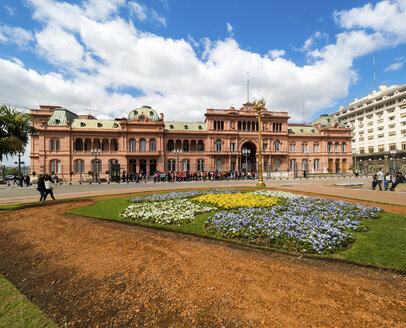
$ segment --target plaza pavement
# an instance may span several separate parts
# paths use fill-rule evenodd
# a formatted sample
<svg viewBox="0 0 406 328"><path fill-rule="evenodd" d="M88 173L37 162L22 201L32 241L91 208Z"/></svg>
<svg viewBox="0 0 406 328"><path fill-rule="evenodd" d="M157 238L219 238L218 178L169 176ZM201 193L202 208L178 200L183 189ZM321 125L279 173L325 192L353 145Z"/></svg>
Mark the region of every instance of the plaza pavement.
<svg viewBox="0 0 406 328"><path fill-rule="evenodd" d="M385 191L382 192L364 189L356 189L345 187L334 186L334 184L341 183L348 183L361 182L365 184L371 183L371 178L363 177L336 177L332 178L286 179L274 179L264 180L267 187L285 190L308 192L316 193L326 195L358 199L369 201L401 205L406 205L406 193ZM173 183L163 182L155 183L151 182L143 183L113 183L109 184L105 183L99 184L67 184L54 186L54 194L56 199L76 198L114 194L126 194L134 192L169 190L170 189L178 189L214 187L254 187L258 180L224 180L222 181L175 182ZM0 204L26 203L39 201L39 193L36 189L36 186L27 187L23 187L0 185Z"/></svg>

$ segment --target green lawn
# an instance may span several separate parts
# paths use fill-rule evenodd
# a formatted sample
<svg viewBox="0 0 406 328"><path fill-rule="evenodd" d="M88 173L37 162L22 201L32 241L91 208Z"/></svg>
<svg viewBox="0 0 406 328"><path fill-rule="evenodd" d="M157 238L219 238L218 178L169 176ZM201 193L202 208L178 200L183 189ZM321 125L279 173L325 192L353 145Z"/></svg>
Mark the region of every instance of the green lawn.
<svg viewBox="0 0 406 328"><path fill-rule="evenodd" d="M59 327L46 317L46 316L39 308L32 303L15 288L11 282L7 280L4 276L0 275L0 327L27 328L38 328L40 327L53 328Z"/></svg>
<svg viewBox="0 0 406 328"><path fill-rule="evenodd" d="M406 270L406 216L404 215L389 213L385 213L378 219L364 222L369 232L355 233L356 241L350 249L331 255L322 255L328 257L345 259L361 263L402 270ZM168 230L194 234L202 236L210 236L206 232L204 228L205 221L209 214L202 215L198 217L192 222L183 226L161 225L138 221L134 221L122 219L119 215L129 204L129 197L110 199L103 200L93 205L69 211L69 213L90 217L136 223L136 224Z"/></svg>

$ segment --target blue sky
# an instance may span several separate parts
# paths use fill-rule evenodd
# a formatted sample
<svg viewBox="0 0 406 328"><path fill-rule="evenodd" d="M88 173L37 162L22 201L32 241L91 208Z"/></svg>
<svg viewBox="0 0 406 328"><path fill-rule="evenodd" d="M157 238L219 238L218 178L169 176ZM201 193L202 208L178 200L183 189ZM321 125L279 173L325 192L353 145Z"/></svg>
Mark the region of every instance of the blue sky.
<svg viewBox="0 0 406 328"><path fill-rule="evenodd" d="M95 109L97 118L121 117L134 108L144 105L150 105L159 112L164 113L166 120L203 121L206 108L240 107L246 100L247 71L250 78L250 99L265 97L269 110L290 112L292 122L308 122L323 113L331 113L350 102L371 92L374 86L373 77L372 55L375 48L376 66L376 84L406 84L406 0L380 1L326 1L318 0L252 1L110 0L2 0L0 7L0 102L20 107L36 108L41 104L59 105L80 113L86 112L85 108ZM304 102L305 117L301 114Z"/></svg>

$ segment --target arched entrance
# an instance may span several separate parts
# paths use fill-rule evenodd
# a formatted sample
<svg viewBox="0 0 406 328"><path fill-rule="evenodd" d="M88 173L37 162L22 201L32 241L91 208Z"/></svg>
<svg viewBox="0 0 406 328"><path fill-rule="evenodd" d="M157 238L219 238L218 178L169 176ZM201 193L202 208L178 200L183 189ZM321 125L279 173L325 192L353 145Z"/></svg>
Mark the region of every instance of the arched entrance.
<svg viewBox="0 0 406 328"><path fill-rule="evenodd" d="M250 142L246 142L242 145L241 150L241 170L247 172L256 172L256 147L254 143Z"/></svg>

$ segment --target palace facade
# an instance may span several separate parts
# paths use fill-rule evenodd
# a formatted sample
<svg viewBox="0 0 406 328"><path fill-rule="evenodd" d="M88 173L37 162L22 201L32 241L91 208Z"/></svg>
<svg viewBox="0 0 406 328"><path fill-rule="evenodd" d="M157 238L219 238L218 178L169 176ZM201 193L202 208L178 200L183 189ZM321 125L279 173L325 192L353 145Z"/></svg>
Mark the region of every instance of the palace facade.
<svg viewBox="0 0 406 328"><path fill-rule="evenodd" d="M109 179L114 174L143 172L150 175L157 171L257 171L258 163L258 127L257 114L251 103L246 103L239 109L206 109L205 122L165 122L163 114L158 115L156 111L148 106L132 110L127 118L100 120L91 115L79 115L58 106L41 106L30 111L33 125L39 130L39 134L31 137L31 173L55 173L66 180L83 180L88 177L89 171L98 172L99 177ZM263 110L261 115L263 162L263 169L265 176L286 176L303 175L305 171L309 173L347 172L352 164L351 145L351 130L340 124L336 118L324 115L309 124L288 124L288 113Z"/></svg>

